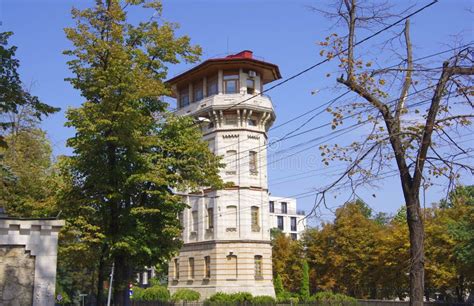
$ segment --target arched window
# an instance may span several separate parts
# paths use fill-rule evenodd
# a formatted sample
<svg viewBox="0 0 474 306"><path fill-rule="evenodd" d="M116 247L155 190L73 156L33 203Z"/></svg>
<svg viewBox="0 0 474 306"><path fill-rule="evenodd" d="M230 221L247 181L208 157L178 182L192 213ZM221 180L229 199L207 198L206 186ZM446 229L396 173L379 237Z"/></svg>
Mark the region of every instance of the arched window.
<svg viewBox="0 0 474 306"><path fill-rule="evenodd" d="M257 232L261 231L260 230L259 217L259 207L255 206L252 206L251 209L251 225L252 231Z"/></svg>

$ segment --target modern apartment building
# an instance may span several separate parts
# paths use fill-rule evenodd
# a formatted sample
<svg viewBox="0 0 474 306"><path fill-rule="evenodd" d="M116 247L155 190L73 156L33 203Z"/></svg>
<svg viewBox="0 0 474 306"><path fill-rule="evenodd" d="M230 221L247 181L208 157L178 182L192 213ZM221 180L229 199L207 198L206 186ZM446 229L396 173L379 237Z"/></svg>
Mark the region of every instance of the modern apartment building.
<svg viewBox="0 0 474 306"><path fill-rule="evenodd" d="M295 240L300 239L302 234L306 227L306 220L304 211L297 210L297 206L296 199L292 198L286 198L282 197L270 196L269 199L269 213L270 227L280 229L284 233L290 236Z"/></svg>
<svg viewBox="0 0 474 306"><path fill-rule="evenodd" d="M281 78L279 70L276 65L254 58L251 51L243 51L223 58L210 59L183 73L167 81L173 90L173 97L177 99L177 115L195 117L203 132L203 139L209 143L209 148L216 154L223 156L227 167L220 173L225 182L232 182L232 186L222 190L203 189L199 194L184 193L183 197L190 207L179 218L184 226L183 237L184 244L178 256L172 259L169 270L169 288L172 293L180 288L188 288L199 291L204 298L218 292L236 292L245 291L257 295L275 295L272 280L272 251L270 241L271 222L269 213L269 202L267 178L267 133L276 118L270 97L261 94L266 84Z"/></svg>

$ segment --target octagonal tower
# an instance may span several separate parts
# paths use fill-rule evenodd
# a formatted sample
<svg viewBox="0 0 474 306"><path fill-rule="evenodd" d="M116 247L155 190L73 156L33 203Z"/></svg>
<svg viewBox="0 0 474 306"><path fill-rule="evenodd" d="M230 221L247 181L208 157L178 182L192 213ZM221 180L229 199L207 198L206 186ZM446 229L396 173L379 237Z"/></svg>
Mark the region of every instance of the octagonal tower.
<svg viewBox="0 0 474 306"><path fill-rule="evenodd" d="M173 97L177 99L177 114L199 118L203 132L203 139L208 142L211 151L224 157L225 168L221 172L221 176L225 182L233 182L233 186L222 190L209 190L203 189L201 193L183 195L190 208L185 210L180 219L184 227L182 240L184 244L178 256L172 259L169 270L169 288L172 293L180 288L189 288L200 292L203 299L217 292L249 292L255 295L266 295L275 296L272 280L272 252L270 242L270 226L268 210L267 157L267 132L276 118L270 97L260 94L266 84L282 77L276 65L255 59L251 51L247 50L224 58L207 60L195 67L167 81L173 90Z"/></svg>

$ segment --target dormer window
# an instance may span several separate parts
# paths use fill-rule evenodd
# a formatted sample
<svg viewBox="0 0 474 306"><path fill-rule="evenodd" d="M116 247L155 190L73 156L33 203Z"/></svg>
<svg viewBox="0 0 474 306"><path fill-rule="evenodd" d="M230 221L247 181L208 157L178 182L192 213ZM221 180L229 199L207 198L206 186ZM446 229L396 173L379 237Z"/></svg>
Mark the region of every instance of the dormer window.
<svg viewBox="0 0 474 306"><path fill-rule="evenodd" d="M180 107L184 107L188 105L189 105L189 100L190 102L189 95L189 89L187 88L183 88L185 89L181 89L179 93L179 103Z"/></svg>
<svg viewBox="0 0 474 306"><path fill-rule="evenodd" d="M232 71L226 71L228 72L224 72L223 79L223 83L224 93L227 94L238 93L239 87L239 76L238 72Z"/></svg>

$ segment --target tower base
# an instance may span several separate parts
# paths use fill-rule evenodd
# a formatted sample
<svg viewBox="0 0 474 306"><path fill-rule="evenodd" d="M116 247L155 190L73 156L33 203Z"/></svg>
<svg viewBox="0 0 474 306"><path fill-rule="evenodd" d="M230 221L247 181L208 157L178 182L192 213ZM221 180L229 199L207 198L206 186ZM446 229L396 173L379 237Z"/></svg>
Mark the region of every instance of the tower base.
<svg viewBox="0 0 474 306"><path fill-rule="evenodd" d="M179 255L170 262L169 277L169 289L172 294L182 288L195 290L201 294L201 299L205 299L218 292L230 293L241 292L248 292L255 296L265 295L275 297L275 293L272 278L272 250L269 241L247 240L220 240L189 243L185 244L182 248Z"/></svg>

